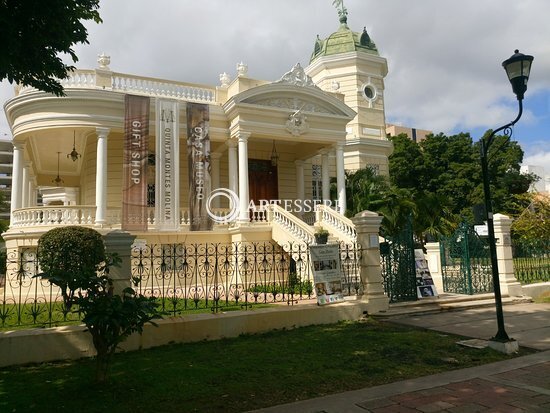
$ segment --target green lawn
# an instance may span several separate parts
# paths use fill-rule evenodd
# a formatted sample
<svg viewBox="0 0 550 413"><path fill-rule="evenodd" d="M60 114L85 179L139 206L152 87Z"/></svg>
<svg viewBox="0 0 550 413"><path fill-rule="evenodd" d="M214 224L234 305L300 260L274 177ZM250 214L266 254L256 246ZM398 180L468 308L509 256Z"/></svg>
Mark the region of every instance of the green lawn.
<svg viewBox="0 0 550 413"><path fill-rule="evenodd" d="M489 349L481 350L461 347L456 344L457 337L390 324L372 319L361 322L349 322L326 326L315 326L286 331L275 331L267 334L242 336L234 339L166 346L148 350L118 354L112 367L110 384L101 388L92 383L94 363L90 358L79 361L0 369L0 412L132 412L241 412L257 408L349 390L506 359L510 357Z"/></svg>

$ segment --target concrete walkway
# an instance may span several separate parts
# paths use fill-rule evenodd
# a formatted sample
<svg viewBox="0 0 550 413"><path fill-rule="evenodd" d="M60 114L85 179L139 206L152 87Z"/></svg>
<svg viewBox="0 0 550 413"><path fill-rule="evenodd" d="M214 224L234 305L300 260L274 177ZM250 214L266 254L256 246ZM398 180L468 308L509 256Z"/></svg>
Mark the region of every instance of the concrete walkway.
<svg viewBox="0 0 550 413"><path fill-rule="evenodd" d="M493 301L492 306L467 308L457 311L446 311L435 313L420 313L404 314L388 317L389 321L433 330L487 340L496 334L497 330L496 317L496 312ZM506 329L509 336L517 340L521 346L541 350L550 350L550 304L521 303L510 305L504 305L503 310Z"/></svg>
<svg viewBox="0 0 550 413"><path fill-rule="evenodd" d="M508 334L519 341L520 346L529 347L545 351L505 361L408 380L268 408L255 411L265 413L344 413L391 412L550 412L550 304L522 304L504 305L504 317ZM495 307L474 308L465 306L459 310L434 312L398 311L395 315L387 314L388 321L487 340L496 332Z"/></svg>

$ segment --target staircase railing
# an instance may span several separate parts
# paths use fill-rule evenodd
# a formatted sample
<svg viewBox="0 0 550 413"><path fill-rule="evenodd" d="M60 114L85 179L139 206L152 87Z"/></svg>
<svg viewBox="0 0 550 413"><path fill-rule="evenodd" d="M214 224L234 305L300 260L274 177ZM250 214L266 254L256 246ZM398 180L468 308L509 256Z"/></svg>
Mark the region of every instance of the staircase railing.
<svg viewBox="0 0 550 413"><path fill-rule="evenodd" d="M357 238L355 226L351 220L343 215L333 210L329 207L325 205L317 205L317 217L316 224L327 230L333 236L346 243L355 243Z"/></svg>
<svg viewBox="0 0 550 413"><path fill-rule="evenodd" d="M281 245L291 242L298 242L308 244L312 244L314 241L314 229L299 218L278 205L271 205L269 211L269 216L268 220L272 223L272 238Z"/></svg>

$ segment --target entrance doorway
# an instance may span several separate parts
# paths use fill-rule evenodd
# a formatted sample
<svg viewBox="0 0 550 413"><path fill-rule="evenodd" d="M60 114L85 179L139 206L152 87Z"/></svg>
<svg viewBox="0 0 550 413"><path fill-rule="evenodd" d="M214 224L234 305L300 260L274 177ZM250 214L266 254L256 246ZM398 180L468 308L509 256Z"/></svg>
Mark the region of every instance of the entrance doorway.
<svg viewBox="0 0 550 413"><path fill-rule="evenodd" d="M270 160L266 160L248 159L249 185L249 198L258 206L261 199L267 200L278 199L278 179L277 166L273 166Z"/></svg>

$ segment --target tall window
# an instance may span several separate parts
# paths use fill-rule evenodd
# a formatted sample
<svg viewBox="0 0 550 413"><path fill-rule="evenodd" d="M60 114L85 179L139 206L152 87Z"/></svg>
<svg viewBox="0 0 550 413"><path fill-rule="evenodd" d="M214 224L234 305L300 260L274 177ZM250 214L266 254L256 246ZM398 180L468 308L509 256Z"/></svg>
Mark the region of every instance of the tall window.
<svg viewBox="0 0 550 413"><path fill-rule="evenodd" d="M322 170L321 165L312 165L312 199L315 200L322 200Z"/></svg>

